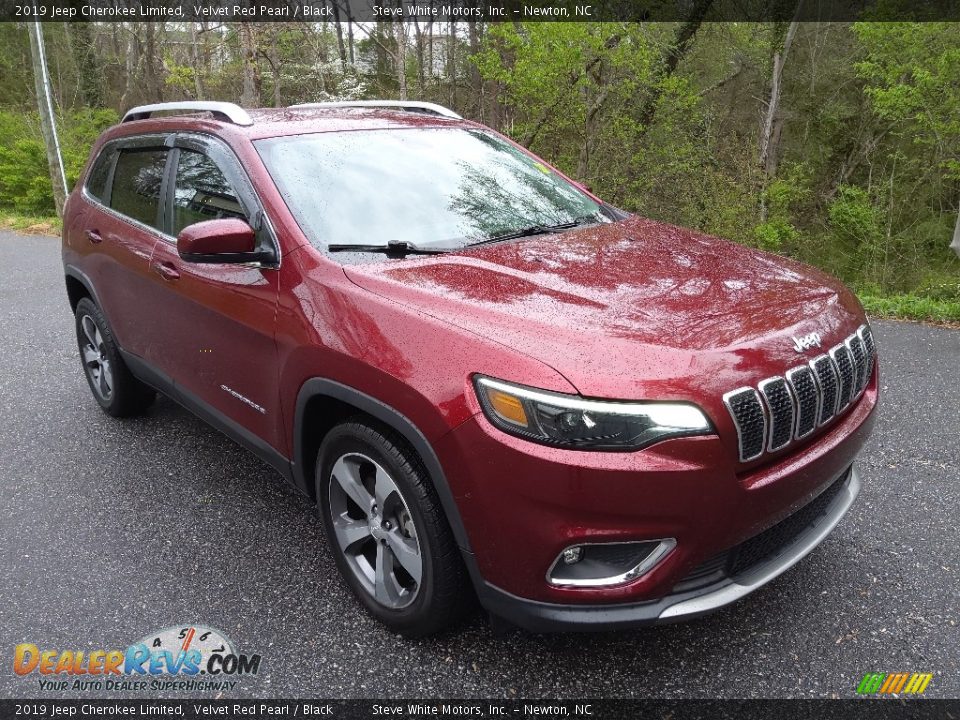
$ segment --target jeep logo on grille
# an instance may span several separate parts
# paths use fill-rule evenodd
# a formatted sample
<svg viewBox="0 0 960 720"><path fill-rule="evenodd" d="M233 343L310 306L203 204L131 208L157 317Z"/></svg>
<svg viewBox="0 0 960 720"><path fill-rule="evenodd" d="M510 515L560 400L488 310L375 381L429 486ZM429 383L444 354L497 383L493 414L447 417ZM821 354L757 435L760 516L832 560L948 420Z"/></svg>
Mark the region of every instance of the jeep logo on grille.
<svg viewBox="0 0 960 720"><path fill-rule="evenodd" d="M790 338L794 341L794 348L796 352L801 353L813 347L820 347L822 343L820 334L816 332L813 332L800 338L794 337Z"/></svg>

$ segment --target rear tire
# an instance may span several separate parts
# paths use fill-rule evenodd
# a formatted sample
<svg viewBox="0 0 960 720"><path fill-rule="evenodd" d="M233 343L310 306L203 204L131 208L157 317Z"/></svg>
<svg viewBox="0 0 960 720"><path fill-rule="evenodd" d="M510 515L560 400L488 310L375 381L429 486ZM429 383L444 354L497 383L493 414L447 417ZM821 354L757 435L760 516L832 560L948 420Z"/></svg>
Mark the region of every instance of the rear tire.
<svg viewBox="0 0 960 720"><path fill-rule="evenodd" d="M92 394L102 409L110 415L117 417L125 417L143 413L155 399L155 391L134 377L123 360L108 324L99 307L90 298L82 298L76 306L76 330L82 365Z"/></svg>
<svg viewBox="0 0 960 720"><path fill-rule="evenodd" d="M471 605L465 567L435 491L419 458L391 430L365 420L342 423L327 434L318 453L316 472L318 506L331 552L346 583L371 614L390 629L407 637L421 637L438 632L457 622Z"/></svg>

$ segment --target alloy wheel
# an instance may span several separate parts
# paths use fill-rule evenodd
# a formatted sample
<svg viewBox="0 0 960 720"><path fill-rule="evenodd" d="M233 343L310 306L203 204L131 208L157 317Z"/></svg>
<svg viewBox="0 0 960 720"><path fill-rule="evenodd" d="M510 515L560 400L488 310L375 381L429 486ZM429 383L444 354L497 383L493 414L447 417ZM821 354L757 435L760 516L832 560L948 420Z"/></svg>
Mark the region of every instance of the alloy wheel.
<svg viewBox="0 0 960 720"><path fill-rule="evenodd" d="M407 504L394 480L384 468L367 456L359 453L349 453L340 457L333 465L330 480L329 505L334 533L340 550L361 585L379 604L391 609L401 609L410 605L417 598L423 574L423 560L416 526Z"/></svg>
<svg viewBox="0 0 960 720"><path fill-rule="evenodd" d="M81 319L82 336L80 340L82 357L85 371L95 392L105 401L109 402L113 394L114 382L113 372L101 332L90 315L84 315Z"/></svg>

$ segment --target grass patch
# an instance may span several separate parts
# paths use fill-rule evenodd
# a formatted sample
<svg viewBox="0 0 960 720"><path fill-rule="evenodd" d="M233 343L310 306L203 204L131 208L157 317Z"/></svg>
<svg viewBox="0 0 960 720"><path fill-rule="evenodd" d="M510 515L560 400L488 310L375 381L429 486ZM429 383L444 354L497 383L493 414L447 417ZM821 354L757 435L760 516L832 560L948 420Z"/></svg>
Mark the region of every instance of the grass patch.
<svg viewBox="0 0 960 720"><path fill-rule="evenodd" d="M55 216L26 216L6 211L0 210L0 229L15 231L22 234L59 236L62 228L61 219Z"/></svg>
<svg viewBox="0 0 960 720"><path fill-rule="evenodd" d="M887 296L861 295L860 299L867 313L875 316L947 324L960 324L960 301L935 299L909 294Z"/></svg>

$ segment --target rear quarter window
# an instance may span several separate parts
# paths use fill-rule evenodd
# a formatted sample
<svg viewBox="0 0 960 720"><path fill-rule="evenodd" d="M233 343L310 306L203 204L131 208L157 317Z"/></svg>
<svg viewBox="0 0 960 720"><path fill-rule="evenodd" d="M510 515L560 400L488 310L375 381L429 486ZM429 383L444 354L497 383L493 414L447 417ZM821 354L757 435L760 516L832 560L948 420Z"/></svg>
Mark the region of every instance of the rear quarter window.
<svg viewBox="0 0 960 720"><path fill-rule="evenodd" d="M85 186L86 190L90 195L104 203L108 202L108 184L110 171L115 154L113 150L102 151L96 159L88 176Z"/></svg>
<svg viewBox="0 0 960 720"><path fill-rule="evenodd" d="M117 212L150 227L161 229L159 214L162 182L168 150L162 149L133 149L120 151L113 176L113 180L109 206Z"/></svg>

